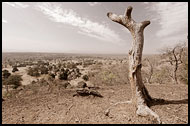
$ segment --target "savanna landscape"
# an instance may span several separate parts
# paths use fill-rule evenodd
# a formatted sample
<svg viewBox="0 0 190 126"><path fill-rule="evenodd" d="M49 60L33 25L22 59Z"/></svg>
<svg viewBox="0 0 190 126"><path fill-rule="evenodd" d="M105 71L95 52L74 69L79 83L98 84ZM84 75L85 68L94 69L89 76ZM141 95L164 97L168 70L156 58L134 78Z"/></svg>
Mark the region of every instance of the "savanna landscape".
<svg viewBox="0 0 190 126"><path fill-rule="evenodd" d="M115 123L140 124L144 123L148 124L152 124L156 123L154 119L150 117L140 117L135 114L135 107L133 107L129 104L119 104L110 110L109 115L105 115L106 109L117 102L128 100L131 98L131 90L128 75L128 58L124 55L92 55L56 54L32 53L3 53L2 82L3 82L2 93L3 98L2 105L2 123L14 123L18 124L33 123L33 124L40 123L71 123ZM187 57L183 57L184 63L179 68L178 73L177 71L178 84L175 83L170 76L172 67L169 62L160 63L162 55L148 55L144 57L142 71L143 81L152 97L165 99L167 102L153 105L150 108L157 113L165 124L184 124L188 122L188 100L187 67ZM100 93L103 97L88 94L85 96L73 96L76 92L77 89L83 88L85 84L89 88ZM18 81L19 85L14 88L16 83L13 80L9 83L8 79L12 76L16 76L17 75L21 76L21 81ZM6 74L5 70L12 75L5 79ZM18 71L13 72L13 68L16 67ZM6 91L6 86L8 86L8 91Z"/></svg>
<svg viewBox="0 0 190 126"><path fill-rule="evenodd" d="M188 124L188 36L186 27L188 22L186 18L188 3L138 2L140 3L128 2L111 2L107 3L101 2L68 3L52 2L24 3L26 2L3 2L3 17L2 21L3 27L2 77L2 124ZM121 8L125 10L123 14L119 15ZM148 17L150 20L143 19Z"/></svg>

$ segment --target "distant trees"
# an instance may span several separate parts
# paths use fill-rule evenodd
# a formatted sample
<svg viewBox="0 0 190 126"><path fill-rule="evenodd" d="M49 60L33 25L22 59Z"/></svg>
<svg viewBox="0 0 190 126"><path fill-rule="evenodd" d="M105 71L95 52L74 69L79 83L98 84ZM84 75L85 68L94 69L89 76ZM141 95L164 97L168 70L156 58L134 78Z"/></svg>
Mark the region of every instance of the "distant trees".
<svg viewBox="0 0 190 126"><path fill-rule="evenodd" d="M27 74L31 76L39 77L40 76L40 72L38 68L39 67L32 67L34 68L29 67L28 72Z"/></svg>
<svg viewBox="0 0 190 126"><path fill-rule="evenodd" d="M49 71L47 67L43 66L42 65L39 69L42 75L43 74L48 74L48 70Z"/></svg>
<svg viewBox="0 0 190 126"><path fill-rule="evenodd" d="M142 71L144 76L144 73L146 75L145 78L147 83L151 84L153 82L151 81L153 76L154 70L155 65L156 67L156 62L154 58L152 57L150 58L145 58L144 60L147 64L148 68L148 72L147 70L146 72Z"/></svg>
<svg viewBox="0 0 190 126"><path fill-rule="evenodd" d="M27 74L31 76L38 77L42 74L48 74L49 70L48 67L47 67L43 65L39 66L29 67L28 72Z"/></svg>
<svg viewBox="0 0 190 126"><path fill-rule="evenodd" d="M180 65L182 65L183 61L182 60L183 53L185 48L185 44L178 44L173 47L167 48L166 48L162 50L162 58L163 58L165 59L161 62L168 62L172 67L172 69L170 75L171 78L175 84L178 84L177 71Z"/></svg>

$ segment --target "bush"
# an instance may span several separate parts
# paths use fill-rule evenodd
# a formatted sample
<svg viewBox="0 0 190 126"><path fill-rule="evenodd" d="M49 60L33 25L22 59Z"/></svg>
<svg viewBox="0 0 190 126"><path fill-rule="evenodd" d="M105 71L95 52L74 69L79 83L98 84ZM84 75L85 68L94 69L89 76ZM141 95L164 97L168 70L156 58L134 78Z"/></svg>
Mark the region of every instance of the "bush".
<svg viewBox="0 0 190 126"><path fill-rule="evenodd" d="M31 76L39 77L40 76L39 69L38 67L33 67L35 68L30 68L28 69L28 73L27 74Z"/></svg>
<svg viewBox="0 0 190 126"><path fill-rule="evenodd" d="M128 64L124 63L120 65L110 65L106 67L98 67L93 68L94 70L94 72L89 72L88 75L90 77L89 79L93 84L97 86L104 85L109 85L109 86L117 84L117 85L122 84L127 84L129 83L128 72Z"/></svg>
<svg viewBox="0 0 190 126"><path fill-rule="evenodd" d="M2 73L3 78L6 79L11 75L11 72L10 74L8 70L3 70Z"/></svg>
<svg viewBox="0 0 190 126"><path fill-rule="evenodd" d="M90 78L86 75L85 74L82 78L86 81L90 80L88 79Z"/></svg>
<svg viewBox="0 0 190 126"><path fill-rule="evenodd" d="M112 84L112 82L115 78L115 75L110 71L104 71L102 76L104 81L107 83Z"/></svg>
<svg viewBox="0 0 190 126"><path fill-rule="evenodd" d="M41 74L48 74L48 70L49 71L47 67L43 66L41 67L40 68Z"/></svg>
<svg viewBox="0 0 190 126"><path fill-rule="evenodd" d="M72 63L68 62L66 66L67 68L71 69L76 68L77 65L75 63L71 62Z"/></svg>
<svg viewBox="0 0 190 126"><path fill-rule="evenodd" d="M182 58L183 64L180 66L179 71L180 71L179 74L179 79L182 83L187 84L188 84L188 51L185 51L183 57Z"/></svg>
<svg viewBox="0 0 190 126"><path fill-rule="evenodd" d="M17 67L15 66L14 65L12 72L14 72L19 71Z"/></svg>
<svg viewBox="0 0 190 126"><path fill-rule="evenodd" d="M53 78L55 78L55 74L51 73L49 75Z"/></svg>
<svg viewBox="0 0 190 126"><path fill-rule="evenodd" d="M62 80L67 80L68 76L67 72L63 72L59 74L59 79Z"/></svg>
<svg viewBox="0 0 190 126"><path fill-rule="evenodd" d="M80 73L80 69L78 68L75 69L76 73Z"/></svg>
<svg viewBox="0 0 190 126"><path fill-rule="evenodd" d="M14 90L15 89L21 85L21 81L22 81L21 75L13 75L9 76L6 80L5 79L3 84L6 85L13 85Z"/></svg>
<svg viewBox="0 0 190 126"><path fill-rule="evenodd" d="M171 79L169 74L170 72L168 71L170 71L168 67L169 66L163 66L159 69L155 70L154 74L153 72L152 81L160 84L162 84L171 83Z"/></svg>

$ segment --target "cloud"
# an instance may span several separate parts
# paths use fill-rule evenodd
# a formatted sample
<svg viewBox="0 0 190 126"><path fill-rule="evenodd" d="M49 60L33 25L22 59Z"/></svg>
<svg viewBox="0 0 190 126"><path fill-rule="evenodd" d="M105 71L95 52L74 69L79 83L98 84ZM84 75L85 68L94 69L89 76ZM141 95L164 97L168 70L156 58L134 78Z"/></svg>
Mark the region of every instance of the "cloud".
<svg viewBox="0 0 190 126"><path fill-rule="evenodd" d="M3 19L2 18L2 23L8 23L7 20Z"/></svg>
<svg viewBox="0 0 190 126"><path fill-rule="evenodd" d="M24 4L21 2L2 2L10 6L17 8L26 8L30 6L26 4Z"/></svg>
<svg viewBox="0 0 190 126"><path fill-rule="evenodd" d="M157 22L160 26L160 28L157 32L156 35L159 37L164 37L173 36L181 32L187 31L188 27L188 3L186 2L158 2L160 3L155 2L150 5L148 5L147 9L149 10L150 14L152 14L153 21ZM152 13L153 11L157 13L153 15Z"/></svg>
<svg viewBox="0 0 190 126"><path fill-rule="evenodd" d="M126 33L130 34L130 31L125 27L123 27L120 29Z"/></svg>
<svg viewBox="0 0 190 126"><path fill-rule="evenodd" d="M91 37L96 38L100 40L116 43L118 43L122 41L117 33L109 28L108 26L101 24L97 22L92 21L86 18L80 16L75 12L72 10L64 10L59 6L55 4L49 3L41 3L36 5L36 8L42 12L44 14L51 20L55 22L57 22L70 25L78 28L79 29L78 33L81 34Z"/></svg>
<svg viewBox="0 0 190 126"><path fill-rule="evenodd" d="M98 2L86 2L91 6L100 5L100 3Z"/></svg>

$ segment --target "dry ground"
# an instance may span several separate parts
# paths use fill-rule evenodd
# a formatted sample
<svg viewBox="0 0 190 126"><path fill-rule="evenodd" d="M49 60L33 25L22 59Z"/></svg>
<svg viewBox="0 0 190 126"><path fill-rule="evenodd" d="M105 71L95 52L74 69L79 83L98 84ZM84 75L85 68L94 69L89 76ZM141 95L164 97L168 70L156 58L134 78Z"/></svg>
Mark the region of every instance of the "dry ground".
<svg viewBox="0 0 190 126"><path fill-rule="evenodd" d="M12 97L2 102L2 124L12 123L16 124L27 123L39 124L44 123L48 124L51 123L61 124L66 123L107 123L111 124L115 123L130 124L138 124L147 123L151 124L156 122L150 117L141 117L137 116L134 112L135 110L133 106L129 104L120 104L113 108L110 112L109 117L104 115L104 111L112 104L121 101L129 100L131 96L130 84L122 84L124 85L104 86L100 87L99 92L105 97L101 98L91 96L81 97L83 96L75 97L71 96L75 93L74 89L59 89L55 87L53 91L51 92L48 91L48 86L33 86L33 88L27 88L18 92ZM164 85L146 85L152 97L161 98L169 100L167 104L151 106L151 109L157 113L160 117L163 123L168 124L184 124L188 123L188 85L174 85L170 84Z"/></svg>

